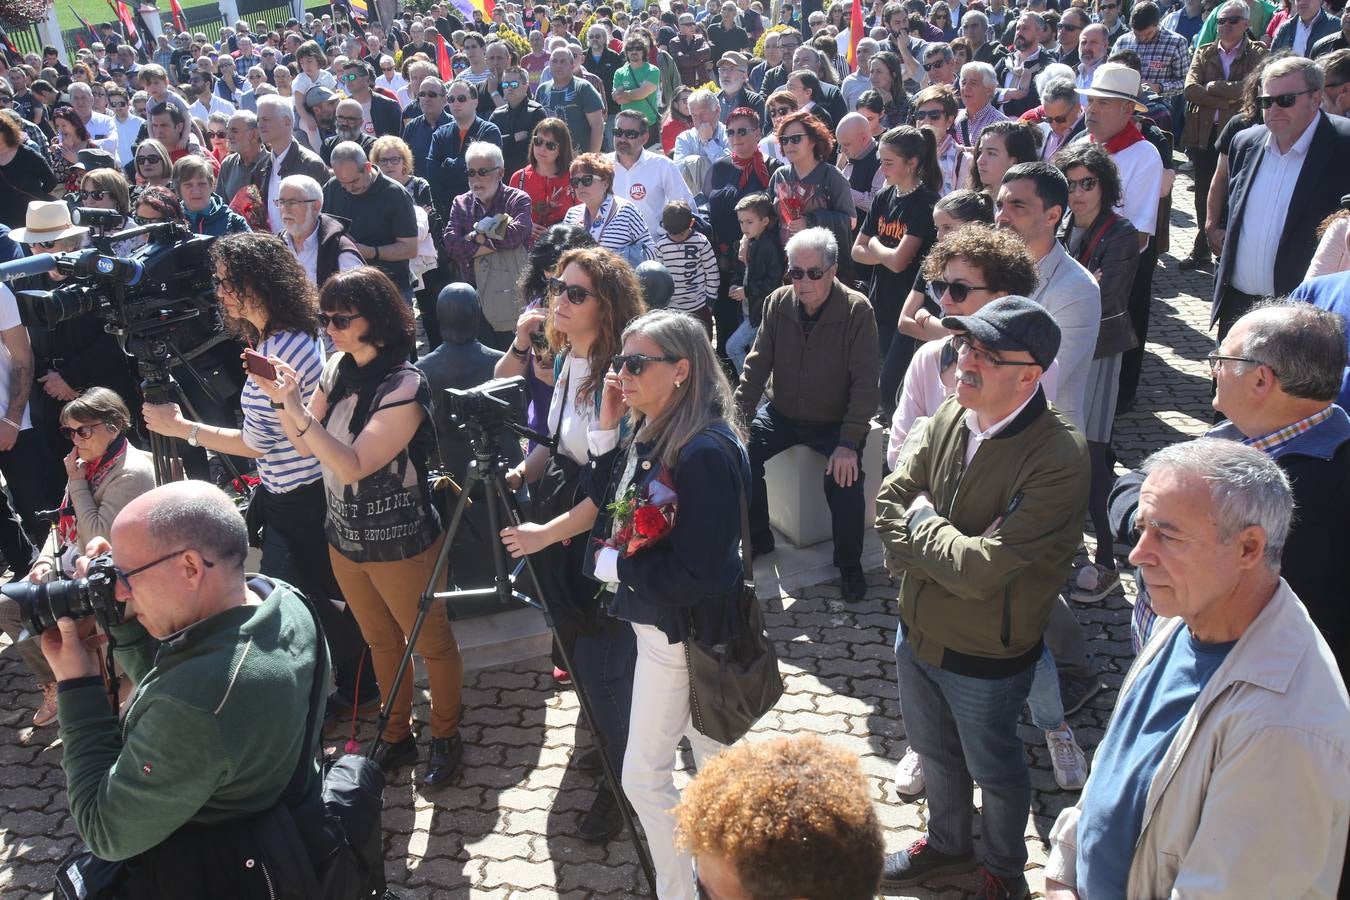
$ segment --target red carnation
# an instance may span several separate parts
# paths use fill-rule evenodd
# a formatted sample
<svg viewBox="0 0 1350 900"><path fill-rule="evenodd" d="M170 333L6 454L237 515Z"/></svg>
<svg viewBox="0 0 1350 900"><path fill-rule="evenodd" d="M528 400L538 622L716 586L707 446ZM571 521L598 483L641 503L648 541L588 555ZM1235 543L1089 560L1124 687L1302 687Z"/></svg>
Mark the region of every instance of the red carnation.
<svg viewBox="0 0 1350 900"><path fill-rule="evenodd" d="M668 531L669 524L665 516L659 508L651 506L641 506L634 513L634 529L639 536L652 540L660 537Z"/></svg>

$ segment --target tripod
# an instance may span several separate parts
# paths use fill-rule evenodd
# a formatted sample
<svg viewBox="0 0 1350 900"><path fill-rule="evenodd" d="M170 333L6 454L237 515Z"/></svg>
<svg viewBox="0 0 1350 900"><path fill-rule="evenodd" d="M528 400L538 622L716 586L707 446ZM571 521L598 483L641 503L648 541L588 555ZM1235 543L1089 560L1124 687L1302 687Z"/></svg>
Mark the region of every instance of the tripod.
<svg viewBox="0 0 1350 900"><path fill-rule="evenodd" d="M512 576L508 571L505 549L497 539L503 520L518 526L523 520L519 506L505 479L506 464L496 434L503 427L524 438L551 446L551 439L512 422L491 421L469 418L461 424L468 432L474 460L469 469L430 579L419 600L418 611L393 681L386 692L387 699L377 723L376 738L368 753L372 756L384 742L382 737L390 719L393 699L410 667L412 653L433 600L495 596L504 601L514 600L541 611L559 649L566 671L575 672L569 650L558 637L551 605L542 588L529 554L522 561L536 586L534 599L514 590ZM455 536L471 497L473 486L479 482L483 485L494 567L493 587L439 592L435 590L447 568ZM590 702L579 682L574 680L574 688L584 720L594 736L605 778L618 801L619 810L652 893L657 896L654 870L647 848L639 836L616 773L595 719ZM453 619L453 610L448 601L447 612Z"/></svg>

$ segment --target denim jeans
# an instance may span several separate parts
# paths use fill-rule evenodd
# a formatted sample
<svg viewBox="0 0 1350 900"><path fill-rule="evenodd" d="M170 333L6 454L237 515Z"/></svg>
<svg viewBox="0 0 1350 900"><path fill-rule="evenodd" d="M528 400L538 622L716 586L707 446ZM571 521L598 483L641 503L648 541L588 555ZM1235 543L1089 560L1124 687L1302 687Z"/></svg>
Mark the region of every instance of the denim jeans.
<svg viewBox="0 0 1350 900"><path fill-rule="evenodd" d="M796 445L803 444L828 457L838 446L841 424L819 424L794 421L782 414L771 403L759 410L750 428L748 447L753 487L749 512L751 535L756 544L767 543L771 536L767 491L764 471L767 460ZM833 563L838 568L859 568L863 542L865 498L862 465L863 447L860 441L857 451L859 462L858 476L849 487L841 487L827 471L822 477L825 496L830 510L834 546Z"/></svg>
<svg viewBox="0 0 1350 900"><path fill-rule="evenodd" d="M927 787L929 844L939 852L956 855L972 851L972 784L978 780L982 790L983 865L1001 878L1021 876L1028 856L1023 836L1031 800L1031 788L1023 744L1017 733L1018 718L1033 681L1034 666L1003 679L978 679L941 669L917 659L900 628L895 643L899 686L909 744L920 756Z"/></svg>
<svg viewBox="0 0 1350 900"><path fill-rule="evenodd" d="M1051 731L1057 729L1066 720L1059 685L1055 660L1046 644L1040 659L1034 667L1034 675L1027 702L1033 724L1041 731Z"/></svg>
<svg viewBox="0 0 1350 900"><path fill-rule="evenodd" d="M733 363L737 372L741 372L759 329L751 324L746 318L726 340L726 355Z"/></svg>
<svg viewBox="0 0 1350 900"><path fill-rule="evenodd" d="M599 630L577 633L571 655L574 668L571 674L589 701L594 718L595 740L603 743L616 775L622 775L632 705L634 673L637 654L635 634L630 624L602 614Z"/></svg>

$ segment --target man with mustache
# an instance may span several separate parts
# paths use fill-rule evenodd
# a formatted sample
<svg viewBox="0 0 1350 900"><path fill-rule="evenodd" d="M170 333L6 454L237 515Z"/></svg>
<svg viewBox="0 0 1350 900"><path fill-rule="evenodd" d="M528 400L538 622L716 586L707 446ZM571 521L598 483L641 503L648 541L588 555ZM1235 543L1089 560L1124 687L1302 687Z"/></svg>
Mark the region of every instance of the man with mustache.
<svg viewBox="0 0 1350 900"><path fill-rule="evenodd" d="M325 164L330 164L332 151L337 144L347 141L358 143L369 156L374 143L374 137L363 132L363 111L360 103L353 99L344 99L337 104L334 122L335 126L335 133L324 141L319 154Z"/></svg>

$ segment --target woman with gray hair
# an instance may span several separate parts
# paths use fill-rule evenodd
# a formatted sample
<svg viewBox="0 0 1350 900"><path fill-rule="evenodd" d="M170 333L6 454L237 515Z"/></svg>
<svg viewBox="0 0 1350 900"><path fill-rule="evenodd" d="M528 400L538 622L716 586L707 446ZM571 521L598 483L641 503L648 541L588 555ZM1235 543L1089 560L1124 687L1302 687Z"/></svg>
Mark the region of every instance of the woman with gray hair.
<svg viewBox="0 0 1350 900"><path fill-rule="evenodd" d="M623 789L644 827L657 874L658 896L691 900L695 893L690 857L675 850L673 808L680 798L673 781L676 743L687 734L700 767L722 746L696 731L691 720L688 663L682 643L690 639L709 646L734 640L747 625L739 620L742 565L739 545L741 504L748 503L749 465L729 383L697 319L662 309L633 320L624 331L623 347L606 379L599 417L588 436L596 473L589 490L598 508L609 511L635 497L649 508L669 509L675 520L664 534L637 550L617 535L628 522L602 516L591 533L603 545L595 554L595 577L607 584L609 614L631 624L637 646L627 744L623 766ZM626 418L629 432L621 441L619 425Z"/></svg>

